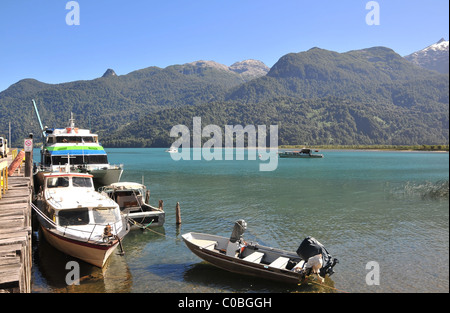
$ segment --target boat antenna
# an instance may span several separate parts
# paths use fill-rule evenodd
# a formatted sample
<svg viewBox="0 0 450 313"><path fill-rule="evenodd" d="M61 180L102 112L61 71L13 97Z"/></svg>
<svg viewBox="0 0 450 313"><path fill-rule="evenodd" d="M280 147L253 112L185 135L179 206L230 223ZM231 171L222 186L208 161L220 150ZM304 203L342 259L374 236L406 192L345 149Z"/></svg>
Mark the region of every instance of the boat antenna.
<svg viewBox="0 0 450 313"><path fill-rule="evenodd" d="M69 125L71 128L76 127L74 125L73 112L71 112L71 119L70 117L69 124L71 125Z"/></svg>
<svg viewBox="0 0 450 313"><path fill-rule="evenodd" d="M67 156L66 171L65 169L66 173L70 173L70 155L68 152Z"/></svg>
<svg viewBox="0 0 450 313"><path fill-rule="evenodd" d="M43 137L45 137L45 131L42 124L40 117L40 115L38 111L36 103L34 99L32 99L33 104L34 106L35 112L37 116L39 124L41 131Z"/></svg>

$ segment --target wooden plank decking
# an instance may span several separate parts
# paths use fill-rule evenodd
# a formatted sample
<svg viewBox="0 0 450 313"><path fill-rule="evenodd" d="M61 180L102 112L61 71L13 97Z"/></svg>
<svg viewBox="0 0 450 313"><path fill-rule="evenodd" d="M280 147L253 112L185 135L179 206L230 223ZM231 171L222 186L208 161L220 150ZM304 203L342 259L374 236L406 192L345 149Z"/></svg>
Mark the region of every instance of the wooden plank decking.
<svg viewBox="0 0 450 313"><path fill-rule="evenodd" d="M31 236L32 232L31 223L31 204L32 199L31 178L16 173L12 176L8 177L8 190L2 196L0 200L0 293L27 293L31 292L31 277L32 255Z"/></svg>

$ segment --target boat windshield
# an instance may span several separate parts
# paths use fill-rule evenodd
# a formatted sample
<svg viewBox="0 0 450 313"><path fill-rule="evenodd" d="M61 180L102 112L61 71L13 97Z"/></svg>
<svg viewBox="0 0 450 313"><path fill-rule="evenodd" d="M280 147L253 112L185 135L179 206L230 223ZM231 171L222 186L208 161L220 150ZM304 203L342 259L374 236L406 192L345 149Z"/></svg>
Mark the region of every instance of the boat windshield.
<svg viewBox="0 0 450 313"><path fill-rule="evenodd" d="M47 188L53 188L64 187L68 187L69 185L69 177L63 177L59 176L61 177L49 177L47 180Z"/></svg>
<svg viewBox="0 0 450 313"><path fill-rule="evenodd" d="M96 141L94 137L92 136L57 136L56 138L56 142L59 143L95 143Z"/></svg>
<svg viewBox="0 0 450 313"><path fill-rule="evenodd" d="M94 220L96 224L99 224L114 223L120 220L120 215L119 211L115 208L94 208L93 211Z"/></svg>
<svg viewBox="0 0 450 313"><path fill-rule="evenodd" d="M91 178L87 177L73 177L72 180L73 187L92 187L92 182Z"/></svg>
<svg viewBox="0 0 450 313"><path fill-rule="evenodd" d="M63 210L59 211L58 215L59 219L59 225L62 226L72 226L87 225L89 222L89 217L88 208L80 208L82 209L77 209Z"/></svg>

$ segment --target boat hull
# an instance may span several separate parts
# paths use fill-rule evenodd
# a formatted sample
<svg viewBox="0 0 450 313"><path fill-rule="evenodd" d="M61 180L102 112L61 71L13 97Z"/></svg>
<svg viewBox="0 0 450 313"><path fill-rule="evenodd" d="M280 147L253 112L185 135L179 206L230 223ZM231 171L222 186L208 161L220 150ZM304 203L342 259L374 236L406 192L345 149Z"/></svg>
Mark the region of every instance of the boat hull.
<svg viewBox="0 0 450 313"><path fill-rule="evenodd" d="M134 212L126 214L126 216L132 229L144 228L151 227L159 227L164 225L165 221L165 212L151 211L153 212L147 212Z"/></svg>
<svg viewBox="0 0 450 313"><path fill-rule="evenodd" d="M323 155L319 154L306 155L296 154L298 155L292 154L279 154L279 157L282 158L323 158Z"/></svg>
<svg viewBox="0 0 450 313"><path fill-rule="evenodd" d="M102 268L109 257L117 247L119 243L118 240L114 240L111 244L100 245L79 241L62 236L52 230L41 225L41 228L45 238L53 247L66 254L81 260L98 267Z"/></svg>
<svg viewBox="0 0 450 313"><path fill-rule="evenodd" d="M289 284L299 284L304 278L304 274L302 273L269 267L265 264L249 262L235 257L225 255L213 250L202 248L191 242L185 234L182 237L186 245L196 256L217 267L238 274L257 277ZM211 239L223 238L211 235Z"/></svg>
<svg viewBox="0 0 450 313"><path fill-rule="evenodd" d="M111 168L107 169L102 169L90 170L89 173L93 175L93 179L95 184L100 186L104 186L112 184L120 181L121 176L123 172L123 168Z"/></svg>

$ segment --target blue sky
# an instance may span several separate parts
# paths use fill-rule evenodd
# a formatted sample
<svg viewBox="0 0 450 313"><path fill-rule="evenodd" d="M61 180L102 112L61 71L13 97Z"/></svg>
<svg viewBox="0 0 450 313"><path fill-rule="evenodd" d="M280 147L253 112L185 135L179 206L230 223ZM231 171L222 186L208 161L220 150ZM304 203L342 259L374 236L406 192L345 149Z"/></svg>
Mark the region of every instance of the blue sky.
<svg viewBox="0 0 450 313"><path fill-rule="evenodd" d="M366 9L367 0L322 0L318 1L292 0L163 0L78 0L80 11L80 25L66 25L66 15L71 11L66 9L67 0L0 0L0 92L23 78L33 78L48 83L58 83L79 80L87 80L99 77L110 67L119 75L150 66L162 67L202 60L211 60L228 65L247 59L259 59L270 67L284 54L303 51L316 47L342 52L376 46L387 46L403 56L423 48L437 41L442 37L449 40L449 2L445 0L379 0L380 14L380 25L367 26L366 15L371 11Z"/></svg>

